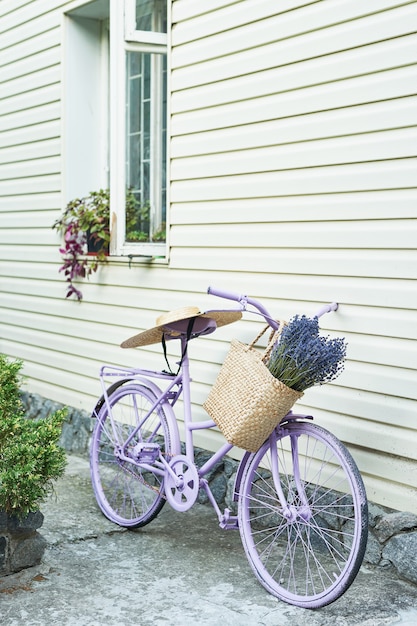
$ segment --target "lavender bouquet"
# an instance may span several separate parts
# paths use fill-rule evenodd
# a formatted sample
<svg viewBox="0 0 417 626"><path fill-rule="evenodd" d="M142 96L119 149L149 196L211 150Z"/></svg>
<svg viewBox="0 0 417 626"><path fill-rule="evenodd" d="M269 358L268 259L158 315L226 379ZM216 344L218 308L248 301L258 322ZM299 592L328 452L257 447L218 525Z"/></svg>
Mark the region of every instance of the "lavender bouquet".
<svg viewBox="0 0 417 626"><path fill-rule="evenodd" d="M332 339L319 335L318 317L311 318L296 315L284 328L282 334L272 350L267 366L273 376L292 389L301 392L315 385L320 385L332 381L343 371L346 354L346 345L344 337Z"/></svg>

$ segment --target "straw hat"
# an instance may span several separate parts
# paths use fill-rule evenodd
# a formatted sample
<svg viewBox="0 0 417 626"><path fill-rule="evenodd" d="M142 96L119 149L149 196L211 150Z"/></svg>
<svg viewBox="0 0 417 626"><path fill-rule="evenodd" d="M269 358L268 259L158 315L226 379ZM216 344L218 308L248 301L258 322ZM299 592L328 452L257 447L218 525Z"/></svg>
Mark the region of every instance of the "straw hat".
<svg viewBox="0 0 417 626"><path fill-rule="evenodd" d="M190 306L168 312L160 315L156 320L156 326L140 333L124 341L121 345L122 348L131 348L153 344L161 341L164 334L166 338L172 338L179 337L181 333L180 330L175 328L175 323L194 318L206 318L214 321L217 327L223 326L236 321L242 317L241 311L223 310L215 310L202 313L198 307Z"/></svg>

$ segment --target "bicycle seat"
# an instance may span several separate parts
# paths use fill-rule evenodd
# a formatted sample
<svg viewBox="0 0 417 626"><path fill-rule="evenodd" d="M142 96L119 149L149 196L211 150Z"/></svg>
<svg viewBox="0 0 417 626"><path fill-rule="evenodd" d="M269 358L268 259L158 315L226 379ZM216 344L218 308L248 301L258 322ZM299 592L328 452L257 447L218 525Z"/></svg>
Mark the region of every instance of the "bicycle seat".
<svg viewBox="0 0 417 626"><path fill-rule="evenodd" d="M216 330L217 325L214 319L199 317L195 317L189 338L190 339L196 338L202 335L206 335L210 334ZM166 340L177 339L183 336L187 336L190 319L182 320L163 325L163 333Z"/></svg>

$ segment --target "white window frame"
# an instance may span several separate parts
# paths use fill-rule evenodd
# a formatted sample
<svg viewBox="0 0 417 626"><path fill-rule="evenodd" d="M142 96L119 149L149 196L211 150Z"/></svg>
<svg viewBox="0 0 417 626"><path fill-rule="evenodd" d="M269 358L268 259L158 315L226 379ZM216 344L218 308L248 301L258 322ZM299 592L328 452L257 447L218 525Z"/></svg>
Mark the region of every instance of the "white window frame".
<svg viewBox="0 0 417 626"><path fill-rule="evenodd" d="M124 0L124 15L120 9L121 0L110 0L110 156L110 199L111 213L110 220L111 234L110 255L167 258L168 242L156 243L151 242L137 243L126 242L125 205L126 181L125 163L126 147L126 53L130 51L166 54L168 49L168 35L164 33L148 32L135 30L136 20L136 7L135 0ZM151 183L156 182L158 174L154 173ZM167 188L167 220L169 202ZM169 160L167 155L166 167L168 167ZM154 96L159 97L156 92Z"/></svg>
<svg viewBox="0 0 417 626"><path fill-rule="evenodd" d="M136 22L136 0L125 0L125 37L126 41L141 43L155 44L167 47L167 34L158 32L140 31L136 30L135 26Z"/></svg>

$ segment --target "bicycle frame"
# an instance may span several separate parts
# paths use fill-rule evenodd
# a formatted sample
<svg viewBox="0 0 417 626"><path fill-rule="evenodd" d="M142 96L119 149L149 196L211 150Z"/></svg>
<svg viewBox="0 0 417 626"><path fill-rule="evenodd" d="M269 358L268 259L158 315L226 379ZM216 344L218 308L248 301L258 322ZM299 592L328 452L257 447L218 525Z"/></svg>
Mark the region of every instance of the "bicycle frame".
<svg viewBox="0 0 417 626"><path fill-rule="evenodd" d="M104 365L99 372L103 395L92 414L97 417L101 406L106 403L108 414L112 415L109 397L117 387L133 380L139 382L153 392L155 399L147 413L129 435L128 439L121 444L118 453L121 460L137 464L142 468L163 477L167 472L178 488L182 480L175 473L166 459L155 448L138 444L135 448L136 460L126 452L130 443L136 436L145 420L159 405L163 407L168 421L172 440L172 458L181 454L181 445L178 425L173 408L178 399L182 396L184 409L185 455L190 465L195 463L193 431L210 429L216 426L214 420L193 421L191 409L190 364L187 350L189 338L183 333L181 337L181 363L177 374L138 368L133 369ZM204 478L223 457L227 455L234 446L226 442L197 470L199 485L205 492L218 517L220 527L238 529L237 517L232 515L229 509L221 511L211 491L208 481ZM274 431L269 438L273 468L273 478L284 515L289 519L293 516L281 487L275 437ZM272 328L278 329L279 325L259 302L246 296L233 296L225 292L215 291L209 288L208 293L231 299L238 300L242 310L246 310L247 305L253 305ZM244 467L252 453L246 452L240 462L235 481L234 500L237 501ZM312 416L297 414L290 412L276 428L282 428L287 422L302 419L313 419ZM323 306L316 314L317 317L337 308L337 303ZM167 387L164 391L152 380L153 378L168 381ZM105 382L106 377L116 377L120 379L107 389ZM294 477L302 494L303 492L299 475ZM114 440L117 440L117 433L112 420ZM304 494L306 510L305 515L309 516L307 500ZM178 510L185 510L176 506L175 502L170 504ZM296 474L299 468L295 464Z"/></svg>

